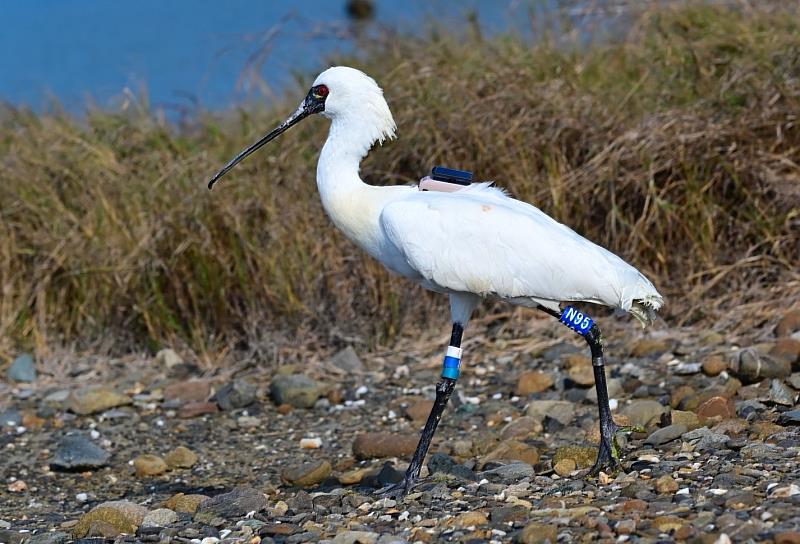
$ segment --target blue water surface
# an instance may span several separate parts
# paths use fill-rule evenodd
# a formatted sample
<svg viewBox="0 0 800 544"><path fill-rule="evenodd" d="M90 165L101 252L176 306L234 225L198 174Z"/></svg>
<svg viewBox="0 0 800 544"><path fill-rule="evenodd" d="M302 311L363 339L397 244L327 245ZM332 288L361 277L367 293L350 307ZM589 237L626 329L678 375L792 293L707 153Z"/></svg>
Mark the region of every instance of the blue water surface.
<svg viewBox="0 0 800 544"><path fill-rule="evenodd" d="M0 0L0 101L39 110L57 102L69 111L79 111L89 104L113 108L127 92L148 98L153 106L169 110L193 107L223 109L252 96L267 96L282 89L295 78L317 72L335 52L352 50L352 41L338 37L353 24L347 17L344 0L267 1L245 0L138 0L134 2L104 0ZM406 32L417 32L432 20L455 26L464 24L468 11L477 13L482 26L498 31L515 30L524 33L529 26L528 13L549 2L466 0L457 2L413 0L409 1L377 0L373 25L384 25ZM242 79L243 70L266 36L272 36L268 55L263 63L255 63L258 74L267 85L255 86Z"/></svg>

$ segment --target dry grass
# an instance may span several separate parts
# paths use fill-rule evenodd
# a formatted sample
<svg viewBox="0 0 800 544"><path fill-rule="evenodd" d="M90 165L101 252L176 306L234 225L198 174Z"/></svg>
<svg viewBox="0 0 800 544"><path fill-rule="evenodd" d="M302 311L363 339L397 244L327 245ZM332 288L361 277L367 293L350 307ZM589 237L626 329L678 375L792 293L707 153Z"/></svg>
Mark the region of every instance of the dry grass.
<svg viewBox="0 0 800 544"><path fill-rule="evenodd" d="M485 39L475 32L466 40L434 32L429 39L373 42L365 60L343 60L365 69L382 84L399 126L399 140L373 152L361 171L367 181L384 184L413 181L435 164L463 167L498 183L642 268L668 297L667 320L715 319L716 313L746 303L750 315L763 315L781 297L797 300L800 209L800 16L793 10L751 11L696 6L645 12L620 43L572 49L506 37ZM297 89L297 99L265 111L236 111L219 118L200 116L180 128L166 127L144 106L133 102L122 112L93 112L82 122L61 114L36 115L8 108L0 111L0 287L0 352L114 336L116 351L180 341L200 352L219 352L237 341L310 332L327 344L345 339L381 345L426 318L445 325L444 302L391 277L332 230L319 205L314 182L315 159L326 133L324 120L306 121L269 148L244 162L212 194L205 190L206 178L237 151L280 121L305 91Z"/></svg>

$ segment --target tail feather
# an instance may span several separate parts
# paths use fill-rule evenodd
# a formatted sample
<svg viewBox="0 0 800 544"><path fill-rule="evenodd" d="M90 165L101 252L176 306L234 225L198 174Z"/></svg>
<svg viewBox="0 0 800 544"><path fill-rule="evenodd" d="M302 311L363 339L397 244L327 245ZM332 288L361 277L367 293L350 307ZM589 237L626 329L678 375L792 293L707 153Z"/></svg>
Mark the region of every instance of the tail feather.
<svg viewBox="0 0 800 544"><path fill-rule="evenodd" d="M629 311L635 318L639 320L643 328L653 323L657 317L656 312L659 310L663 303L663 299L657 292L653 295L649 295L643 298L634 300L630 307Z"/></svg>

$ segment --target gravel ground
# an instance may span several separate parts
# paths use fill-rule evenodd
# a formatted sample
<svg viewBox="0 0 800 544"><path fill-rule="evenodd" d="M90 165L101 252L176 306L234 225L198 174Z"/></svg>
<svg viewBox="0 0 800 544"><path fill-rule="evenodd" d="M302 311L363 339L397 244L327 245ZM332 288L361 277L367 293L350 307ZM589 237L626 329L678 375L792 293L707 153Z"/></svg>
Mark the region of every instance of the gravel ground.
<svg viewBox="0 0 800 544"><path fill-rule="evenodd" d="M430 406L444 342L441 338L420 341L414 349L374 355L349 348L309 365L280 365L270 362L201 372L196 363L166 349L155 356L111 360L84 356L58 370L21 355L7 369L0 387L0 476L0 543L90 541L299 543L303 542L368 543L457 541L536 542L800 542L800 328L800 310L786 312L775 329L754 331L753 342L734 342L706 329L660 327L643 333L636 325L605 319L612 409L618 421L640 426L643 431L620 436L624 471L586 479L586 467L593 461L597 417L588 351L571 332L548 320L535 320L523 335L499 323L476 325L466 336L464 372L429 454L422 483L404 500L381 499L374 490L400 477Z"/></svg>

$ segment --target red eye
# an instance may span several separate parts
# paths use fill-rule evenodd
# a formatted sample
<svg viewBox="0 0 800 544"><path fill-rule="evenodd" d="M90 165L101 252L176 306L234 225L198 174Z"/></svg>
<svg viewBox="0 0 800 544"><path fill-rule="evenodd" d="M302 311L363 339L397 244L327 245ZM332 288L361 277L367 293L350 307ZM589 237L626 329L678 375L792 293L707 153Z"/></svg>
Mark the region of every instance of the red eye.
<svg viewBox="0 0 800 544"><path fill-rule="evenodd" d="M321 98L325 98L329 94L329 90L327 86L323 85L318 85L313 89L314 95Z"/></svg>

